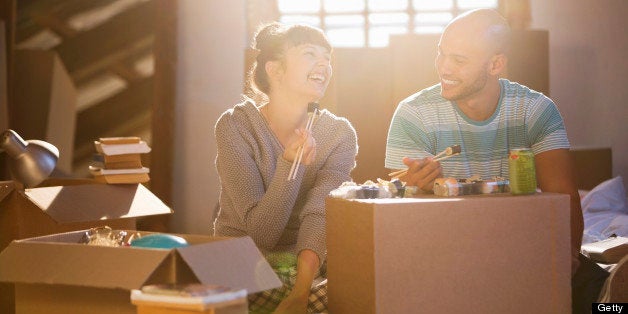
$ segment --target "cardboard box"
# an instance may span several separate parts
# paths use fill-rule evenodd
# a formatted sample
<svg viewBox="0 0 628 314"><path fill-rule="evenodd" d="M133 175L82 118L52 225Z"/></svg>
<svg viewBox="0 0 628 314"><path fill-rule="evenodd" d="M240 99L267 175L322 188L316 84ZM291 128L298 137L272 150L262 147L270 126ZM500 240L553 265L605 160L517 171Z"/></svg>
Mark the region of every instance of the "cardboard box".
<svg viewBox="0 0 628 314"><path fill-rule="evenodd" d="M526 196L513 196L508 194L474 195L455 198L432 197L428 198L351 200L328 198L326 203L327 235L328 299L330 313L553 313L571 313L570 209L568 195L544 193Z"/></svg>
<svg viewBox="0 0 628 314"><path fill-rule="evenodd" d="M108 225L115 229L135 229L137 217L166 214L171 214L172 210L142 185L116 185L94 184L94 180L48 180L43 184L65 184L61 186L49 186L20 190L13 181L0 182L0 252L14 240ZM0 284L0 313L14 313L13 298L14 292L11 286L7 284Z"/></svg>
<svg viewBox="0 0 628 314"><path fill-rule="evenodd" d="M281 286L281 282L249 237L229 238L189 235L179 235L187 240L190 246L173 249L151 249L132 247L107 247L86 245L78 243L85 231L73 232L13 241L0 255L0 281L15 283L16 297L16 313L135 313L136 309L130 302L130 291L148 284L177 283L193 283L212 284L246 290L252 293Z"/></svg>
<svg viewBox="0 0 628 314"><path fill-rule="evenodd" d="M4 249L12 240L70 231L88 229L93 227L107 225L115 229L135 229L136 218L140 217L164 214L171 214L172 210L141 184L120 185L92 184L41 187L22 190L17 189L13 181L0 182L0 250Z"/></svg>

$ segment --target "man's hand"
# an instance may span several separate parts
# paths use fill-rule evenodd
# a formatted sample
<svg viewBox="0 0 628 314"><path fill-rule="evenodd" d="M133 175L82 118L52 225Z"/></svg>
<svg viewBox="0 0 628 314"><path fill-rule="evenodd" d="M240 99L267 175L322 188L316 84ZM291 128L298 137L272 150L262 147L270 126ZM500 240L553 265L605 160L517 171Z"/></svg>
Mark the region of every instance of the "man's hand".
<svg viewBox="0 0 628 314"><path fill-rule="evenodd" d="M428 157L421 160L404 157L403 162L408 168L407 174L399 178L402 181L406 182L406 185L418 187L424 191L433 191L434 180L437 178L442 177L442 168L439 162L433 161L431 157Z"/></svg>

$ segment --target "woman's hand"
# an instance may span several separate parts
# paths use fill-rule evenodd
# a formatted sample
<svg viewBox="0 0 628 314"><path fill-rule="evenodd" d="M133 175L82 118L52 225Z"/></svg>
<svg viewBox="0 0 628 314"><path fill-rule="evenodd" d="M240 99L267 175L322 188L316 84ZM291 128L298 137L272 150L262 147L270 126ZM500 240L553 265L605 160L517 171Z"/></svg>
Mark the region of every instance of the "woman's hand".
<svg viewBox="0 0 628 314"><path fill-rule="evenodd" d="M289 162L292 162L298 158L299 154L299 148L303 145L303 152L301 162L301 164L305 165L309 165L314 161L316 154L316 142L312 135L310 131L306 131L305 129L296 129L295 132L298 138L292 142L288 145L284 151L283 156L284 159Z"/></svg>

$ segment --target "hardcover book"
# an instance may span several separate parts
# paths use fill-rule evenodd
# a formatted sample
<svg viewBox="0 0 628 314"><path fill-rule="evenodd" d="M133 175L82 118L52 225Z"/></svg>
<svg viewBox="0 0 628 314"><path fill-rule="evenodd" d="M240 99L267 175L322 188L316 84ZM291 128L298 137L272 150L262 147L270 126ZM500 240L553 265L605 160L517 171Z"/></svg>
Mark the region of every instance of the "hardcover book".
<svg viewBox="0 0 628 314"><path fill-rule="evenodd" d="M628 237L616 236L601 241L585 244L581 246L582 253L597 262L611 264L616 263L623 257L628 254Z"/></svg>

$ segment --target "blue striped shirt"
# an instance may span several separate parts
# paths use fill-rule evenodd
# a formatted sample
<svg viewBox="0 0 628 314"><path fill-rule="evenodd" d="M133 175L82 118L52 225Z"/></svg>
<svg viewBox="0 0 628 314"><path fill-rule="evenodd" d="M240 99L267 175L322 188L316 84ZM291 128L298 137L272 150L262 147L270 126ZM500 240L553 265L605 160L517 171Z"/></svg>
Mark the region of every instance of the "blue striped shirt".
<svg viewBox="0 0 628 314"><path fill-rule="evenodd" d="M385 163L386 167L392 169L403 169L407 167L402 163L402 157L421 158L435 155L453 145L461 145L462 154L441 161L444 177L465 178L478 174L485 180L496 176L508 178L508 153L511 148L530 148L535 155L542 152L555 149L570 148L562 118L554 102L544 95L519 84L500 78L501 93L498 105L493 115L485 121L474 121L467 117L455 103L442 98L439 84L423 90L401 101L394 114L388 134Z"/></svg>

